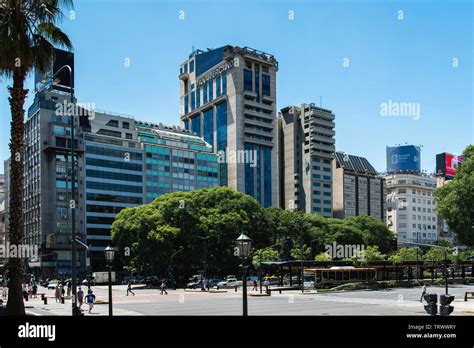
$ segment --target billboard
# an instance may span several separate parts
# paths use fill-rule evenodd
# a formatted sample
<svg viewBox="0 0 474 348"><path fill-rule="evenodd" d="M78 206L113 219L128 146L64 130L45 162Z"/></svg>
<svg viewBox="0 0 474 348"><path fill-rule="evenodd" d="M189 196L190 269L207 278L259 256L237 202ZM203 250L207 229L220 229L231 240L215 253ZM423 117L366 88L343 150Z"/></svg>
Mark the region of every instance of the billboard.
<svg viewBox="0 0 474 348"><path fill-rule="evenodd" d="M448 153L442 153L437 155L436 156L436 173L445 177L450 178L455 177L457 168L463 161L463 157Z"/></svg>
<svg viewBox="0 0 474 348"><path fill-rule="evenodd" d="M420 147L412 145L405 145L403 146L399 146L387 147L386 153L387 161L387 173L404 172L421 172Z"/></svg>
<svg viewBox="0 0 474 348"><path fill-rule="evenodd" d="M43 72L41 72L36 68L35 75L35 86L37 86L43 79L46 76L50 77L56 73L59 69L65 65L69 65L72 69L72 81L70 81L70 76L69 72L66 68L56 77L59 81L58 84L51 87L53 90L57 90L65 92L70 92L70 87L74 88L74 53L54 48L54 58L52 62L50 67Z"/></svg>

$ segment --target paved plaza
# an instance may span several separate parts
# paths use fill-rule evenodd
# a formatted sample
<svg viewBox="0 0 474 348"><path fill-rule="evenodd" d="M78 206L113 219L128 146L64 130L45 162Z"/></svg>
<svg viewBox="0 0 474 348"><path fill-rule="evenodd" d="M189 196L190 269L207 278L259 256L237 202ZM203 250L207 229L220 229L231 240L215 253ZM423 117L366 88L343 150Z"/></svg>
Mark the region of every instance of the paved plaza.
<svg viewBox="0 0 474 348"><path fill-rule="evenodd" d="M313 291L303 294L299 291L293 291L273 292L271 296L248 296L249 315L426 315L423 304L419 302L421 293L420 288L404 289L393 289L374 291L349 291L317 293ZM242 293L240 288L237 293L233 288L220 292L202 292L198 290L168 290L168 295L160 295L159 289L134 289L135 295L126 296L126 286L116 284L113 288L113 305L114 315L220 315L238 316L242 314ZM48 299L48 304L44 305L40 298L30 300L26 303L27 309L30 313L38 315L71 315L71 300L66 300L65 304L56 303L53 296L53 291L40 287L39 292L45 292ZM450 286L450 294L455 295L453 315L474 315L474 300L464 301L464 292L469 291L474 291L474 286ZM85 315L97 316L102 315L108 315L108 286L93 286L93 290L97 298L98 303L94 307L90 315L87 311L87 305L83 306ZM444 287L428 287L427 291L431 293L444 294ZM249 289L249 295L255 295L259 293Z"/></svg>

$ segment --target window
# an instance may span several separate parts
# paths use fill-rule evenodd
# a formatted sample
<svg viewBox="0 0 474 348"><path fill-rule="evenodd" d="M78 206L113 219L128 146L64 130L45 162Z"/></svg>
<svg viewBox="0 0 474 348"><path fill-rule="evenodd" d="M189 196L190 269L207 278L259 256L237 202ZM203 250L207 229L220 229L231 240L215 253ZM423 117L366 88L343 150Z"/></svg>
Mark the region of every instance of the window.
<svg viewBox="0 0 474 348"><path fill-rule="evenodd" d="M201 99L200 94L201 96L201 89L199 86L196 91L196 107L199 108L201 104L200 99Z"/></svg>
<svg viewBox="0 0 474 348"><path fill-rule="evenodd" d="M123 121L122 126L124 129L129 129L130 125L129 122L124 122Z"/></svg>
<svg viewBox="0 0 474 348"><path fill-rule="evenodd" d="M266 74L262 74L262 94L266 96L270 96L270 76Z"/></svg>
<svg viewBox="0 0 474 348"><path fill-rule="evenodd" d="M119 123L118 120L109 120L106 125L109 126L115 127L119 127Z"/></svg>
<svg viewBox="0 0 474 348"><path fill-rule="evenodd" d="M212 79L209 83L208 87L209 87L208 95L209 101L212 101L213 99L213 82Z"/></svg>
<svg viewBox="0 0 474 348"><path fill-rule="evenodd" d="M227 83L227 74L224 72L222 76L222 94L226 95Z"/></svg>
<svg viewBox="0 0 474 348"><path fill-rule="evenodd" d="M126 139L132 139L133 137L131 133L126 133Z"/></svg>
<svg viewBox="0 0 474 348"><path fill-rule="evenodd" d="M253 90L252 87L253 83L252 78L252 71L248 69L244 69L244 90L248 91L252 91Z"/></svg>
<svg viewBox="0 0 474 348"><path fill-rule="evenodd" d="M216 79L216 98L220 96L221 94L221 76L218 76Z"/></svg>
<svg viewBox="0 0 474 348"><path fill-rule="evenodd" d="M194 60L193 60L188 64L190 65L189 68L190 73L194 72Z"/></svg>

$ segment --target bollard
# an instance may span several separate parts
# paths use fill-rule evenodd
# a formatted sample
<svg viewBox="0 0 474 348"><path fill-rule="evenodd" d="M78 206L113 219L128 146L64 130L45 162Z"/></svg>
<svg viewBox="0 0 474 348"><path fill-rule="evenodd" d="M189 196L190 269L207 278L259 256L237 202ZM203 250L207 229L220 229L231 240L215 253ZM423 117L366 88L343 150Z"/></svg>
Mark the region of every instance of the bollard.
<svg viewBox="0 0 474 348"><path fill-rule="evenodd" d="M45 294L41 294L41 300L45 301L44 300L45 298Z"/></svg>
<svg viewBox="0 0 474 348"><path fill-rule="evenodd" d="M235 292L237 292L237 286L235 286Z"/></svg>
<svg viewBox="0 0 474 348"><path fill-rule="evenodd" d="M43 296L42 297L44 298L42 298L45 305L47 305L47 298Z"/></svg>

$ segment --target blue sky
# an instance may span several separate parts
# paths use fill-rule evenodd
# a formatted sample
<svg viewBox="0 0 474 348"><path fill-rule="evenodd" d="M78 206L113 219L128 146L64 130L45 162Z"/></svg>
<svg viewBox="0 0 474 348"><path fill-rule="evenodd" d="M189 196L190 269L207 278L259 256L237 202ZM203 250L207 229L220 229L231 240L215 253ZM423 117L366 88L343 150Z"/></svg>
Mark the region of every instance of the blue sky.
<svg viewBox="0 0 474 348"><path fill-rule="evenodd" d="M183 1L139 0L75 0L75 19L66 18L62 26L74 43L76 94L81 103L95 103L97 108L132 115L137 119L179 125L179 66L194 48L215 48L227 44L252 47L273 54L280 63L277 78L277 109L312 101L332 110L336 116L336 150L366 157L380 171L385 170L385 145L408 144L422 145L422 169L432 172L435 166L435 154L443 152L461 153L465 146L474 142L473 113L473 68L472 53L473 11L471 1L412 0L408 1L275 1L215 1L205 0ZM3 172L3 161L10 155L8 150L10 113L6 86L10 81L0 81L0 172ZM389 101L419 103L421 112L418 120L408 117L383 117L380 113L380 104ZM33 80L29 77L26 87L33 91ZM30 91L25 109L31 104L33 97ZM184 20L180 19L180 11L184 11ZM129 57L130 67L123 64ZM348 59L349 66L344 66L344 58ZM452 67L455 57L459 66ZM290 20L290 11L295 14Z"/></svg>

